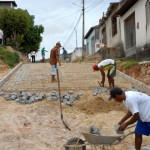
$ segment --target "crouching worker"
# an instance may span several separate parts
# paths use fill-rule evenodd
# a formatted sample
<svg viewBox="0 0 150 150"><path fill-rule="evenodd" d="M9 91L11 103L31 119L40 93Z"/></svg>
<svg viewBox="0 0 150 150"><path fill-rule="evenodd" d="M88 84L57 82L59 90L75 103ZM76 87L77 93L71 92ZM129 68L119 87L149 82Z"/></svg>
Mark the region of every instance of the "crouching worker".
<svg viewBox="0 0 150 150"><path fill-rule="evenodd" d="M108 80L109 86L110 89L114 87L114 78L116 75L116 64L114 60L110 59L106 59L102 61L97 65L94 65L93 67L93 71L100 71L102 76L102 81L100 83L101 86L104 87L105 79L105 70L108 70L107 76Z"/></svg>
<svg viewBox="0 0 150 150"><path fill-rule="evenodd" d="M117 87L115 87L110 90L110 99L114 99L118 102L123 102L128 111L124 117L118 123L120 126L118 130L124 131L126 127L136 122L137 122L137 124L135 130L135 149L137 150L141 150L142 140L142 135L150 136L150 96L144 93L139 92L135 91L130 91L124 92L121 88Z"/></svg>

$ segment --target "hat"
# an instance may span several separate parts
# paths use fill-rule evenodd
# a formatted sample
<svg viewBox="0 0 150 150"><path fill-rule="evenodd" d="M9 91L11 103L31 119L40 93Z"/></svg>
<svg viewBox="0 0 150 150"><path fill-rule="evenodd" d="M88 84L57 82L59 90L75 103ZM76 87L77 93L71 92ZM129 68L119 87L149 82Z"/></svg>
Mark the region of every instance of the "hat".
<svg viewBox="0 0 150 150"><path fill-rule="evenodd" d="M98 70L98 66L96 65L94 65L93 68L94 71Z"/></svg>
<svg viewBox="0 0 150 150"><path fill-rule="evenodd" d="M116 95L122 95L123 91L122 89L118 87L115 87L110 90L110 95L109 100L110 100L116 97Z"/></svg>
<svg viewBox="0 0 150 150"><path fill-rule="evenodd" d="M56 45L60 45L58 46L62 47L60 42L57 42Z"/></svg>

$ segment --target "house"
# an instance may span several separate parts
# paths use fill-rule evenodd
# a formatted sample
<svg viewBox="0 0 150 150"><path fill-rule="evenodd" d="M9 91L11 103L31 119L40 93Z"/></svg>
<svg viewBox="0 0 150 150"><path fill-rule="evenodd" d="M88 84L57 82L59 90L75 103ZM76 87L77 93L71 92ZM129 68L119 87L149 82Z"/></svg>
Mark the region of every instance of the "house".
<svg viewBox="0 0 150 150"><path fill-rule="evenodd" d="M86 35L85 35L84 39L86 39L86 55L91 55L98 51L100 47L99 34L99 32L100 26L98 25L95 26L90 28Z"/></svg>
<svg viewBox="0 0 150 150"><path fill-rule="evenodd" d="M9 8L13 8L17 7L17 5L15 1L0 1L0 9Z"/></svg>
<svg viewBox="0 0 150 150"><path fill-rule="evenodd" d="M120 57L122 54L122 43L121 39L120 22L120 17L118 16L116 16L116 12L119 8L119 2L114 2L116 3L110 3L110 6L109 6L105 15L103 14L102 20L101 18L99 22L100 26L100 54L104 56L102 56L103 59L108 58L113 58Z"/></svg>
<svg viewBox="0 0 150 150"><path fill-rule="evenodd" d="M116 15L120 16L120 17L121 37L123 45L124 50L126 57L129 57L139 53L140 58L141 53L145 53L145 55L149 54L150 57L150 49L150 0L122 0L120 3L119 9L117 10Z"/></svg>
<svg viewBox="0 0 150 150"><path fill-rule="evenodd" d="M72 61L79 57L82 57L82 47L76 47L72 53L71 56L71 61Z"/></svg>

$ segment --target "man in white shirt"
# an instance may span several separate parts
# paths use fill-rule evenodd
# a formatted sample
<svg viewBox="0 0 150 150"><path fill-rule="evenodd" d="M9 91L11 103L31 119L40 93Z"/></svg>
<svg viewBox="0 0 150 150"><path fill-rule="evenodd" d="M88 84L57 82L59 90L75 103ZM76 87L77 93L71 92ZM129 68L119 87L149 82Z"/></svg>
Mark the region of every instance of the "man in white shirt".
<svg viewBox="0 0 150 150"><path fill-rule="evenodd" d="M4 44L3 43L3 32L0 28L0 45Z"/></svg>
<svg viewBox="0 0 150 150"><path fill-rule="evenodd" d="M35 60L36 52L34 51L31 52L32 63L35 63Z"/></svg>
<svg viewBox="0 0 150 150"><path fill-rule="evenodd" d="M137 124L135 130L135 146L136 150L141 150L142 139L142 135L150 136L150 96L144 93L139 92L135 91L129 91L123 92L123 90L122 89L118 87L115 87L110 90L110 99L112 98L116 100L118 102L123 102L128 111L124 117L118 123L120 126L118 130L122 130L121 131L125 130L125 128L131 124L135 123L137 120Z"/></svg>
<svg viewBox="0 0 150 150"><path fill-rule="evenodd" d="M114 60L110 59L106 59L102 61L97 65L94 65L93 67L93 71L100 71L102 76L102 81L100 83L101 86L104 87L105 79L105 71L108 70L107 76L108 80L109 86L110 89L114 87L114 78L116 75L116 64Z"/></svg>

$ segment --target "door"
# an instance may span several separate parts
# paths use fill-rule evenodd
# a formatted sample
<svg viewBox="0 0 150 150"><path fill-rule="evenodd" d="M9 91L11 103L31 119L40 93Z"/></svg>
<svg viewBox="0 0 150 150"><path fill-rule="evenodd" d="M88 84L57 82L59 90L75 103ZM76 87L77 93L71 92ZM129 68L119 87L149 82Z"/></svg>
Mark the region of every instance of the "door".
<svg viewBox="0 0 150 150"><path fill-rule="evenodd" d="M126 50L127 50L135 46L136 46L136 36L135 21L135 13L132 13L125 21L125 46Z"/></svg>

